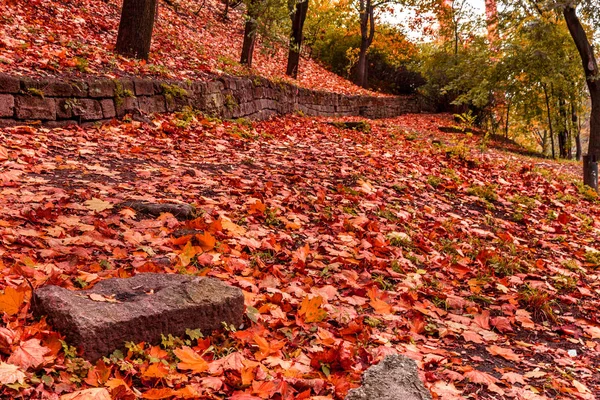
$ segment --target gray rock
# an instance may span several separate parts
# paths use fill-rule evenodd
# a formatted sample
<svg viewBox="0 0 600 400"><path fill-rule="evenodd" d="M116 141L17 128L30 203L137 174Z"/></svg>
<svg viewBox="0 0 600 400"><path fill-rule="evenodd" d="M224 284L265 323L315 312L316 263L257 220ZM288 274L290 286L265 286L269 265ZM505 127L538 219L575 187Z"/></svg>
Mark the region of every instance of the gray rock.
<svg viewBox="0 0 600 400"><path fill-rule="evenodd" d="M116 349L122 348L125 341L159 343L162 335L184 336L186 329L199 329L206 332L221 328L223 322L237 326L241 325L244 309L244 298L241 290L223 283L217 279L182 275L143 273L127 279L114 278L101 281L90 290L74 291L51 285L36 290L34 294L33 309L35 315L40 316L46 315L51 325L65 336L70 343L82 348L84 357L92 361L109 354ZM108 302L103 299L115 299Z"/></svg>
<svg viewBox="0 0 600 400"><path fill-rule="evenodd" d="M424 386L419 378L416 364L412 359L399 355L392 355L387 357L378 364L367 369L362 378L362 386L349 392L344 400L428 400L432 399L430 392Z"/></svg>
<svg viewBox="0 0 600 400"><path fill-rule="evenodd" d="M170 213L179 220L188 220L196 218L196 210L193 206L186 204L160 203L152 203L141 201L126 201L120 204L120 207L126 207L131 208L139 213L145 214L157 217L164 213Z"/></svg>

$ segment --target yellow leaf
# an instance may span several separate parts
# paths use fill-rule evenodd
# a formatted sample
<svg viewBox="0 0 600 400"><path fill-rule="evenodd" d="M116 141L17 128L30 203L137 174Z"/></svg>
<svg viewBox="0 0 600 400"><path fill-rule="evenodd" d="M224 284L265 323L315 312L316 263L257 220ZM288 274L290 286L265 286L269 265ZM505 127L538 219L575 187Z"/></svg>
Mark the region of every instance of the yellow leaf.
<svg viewBox="0 0 600 400"><path fill-rule="evenodd" d="M201 356L189 347L185 346L183 348L174 350L174 354L182 361L177 364L177 368L185 370L190 370L196 373L200 373L208 370L209 365Z"/></svg>
<svg viewBox="0 0 600 400"><path fill-rule="evenodd" d="M181 262L182 267L184 267L188 266L194 257L200 252L201 252L201 249L192 245L190 240L185 246L182 251L179 255Z"/></svg>
<svg viewBox="0 0 600 400"><path fill-rule="evenodd" d="M321 296L317 296L310 299L306 296L303 300L299 311L299 315L304 315L305 322L319 322L323 320L327 317L327 312L320 308L323 300Z"/></svg>
<svg viewBox="0 0 600 400"><path fill-rule="evenodd" d="M89 200L88 200L84 203L88 209L93 210L91 211L101 212L105 210L113 208L113 205L110 203L97 198L93 198Z"/></svg>
<svg viewBox="0 0 600 400"><path fill-rule="evenodd" d="M0 384L6 385L13 384L17 382L19 383L23 383L26 376L24 372L20 370L18 366L2 362L0 362Z"/></svg>
<svg viewBox="0 0 600 400"><path fill-rule="evenodd" d="M221 222L222 228L229 232L230 233L237 236L242 236L246 233L246 229L232 222L229 218L223 217L222 216L220 220Z"/></svg>
<svg viewBox="0 0 600 400"><path fill-rule="evenodd" d="M17 314L24 301L25 297L26 289L20 288L6 287L6 288L3 294L0 294L0 312L4 312L9 315L13 315Z"/></svg>

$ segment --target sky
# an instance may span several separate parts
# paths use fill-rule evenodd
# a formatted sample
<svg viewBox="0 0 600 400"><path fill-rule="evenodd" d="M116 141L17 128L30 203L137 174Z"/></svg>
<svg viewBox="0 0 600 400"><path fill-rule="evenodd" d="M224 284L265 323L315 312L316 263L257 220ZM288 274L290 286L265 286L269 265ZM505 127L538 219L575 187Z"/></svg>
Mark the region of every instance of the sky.
<svg viewBox="0 0 600 400"><path fill-rule="evenodd" d="M414 40L419 41L424 39L422 36L421 32L411 30L408 26L408 21L415 16L414 11L402 6L396 5L394 14L387 14L382 16L384 21L403 26L408 38ZM468 0L469 5L475 14L483 18L485 15L485 0Z"/></svg>

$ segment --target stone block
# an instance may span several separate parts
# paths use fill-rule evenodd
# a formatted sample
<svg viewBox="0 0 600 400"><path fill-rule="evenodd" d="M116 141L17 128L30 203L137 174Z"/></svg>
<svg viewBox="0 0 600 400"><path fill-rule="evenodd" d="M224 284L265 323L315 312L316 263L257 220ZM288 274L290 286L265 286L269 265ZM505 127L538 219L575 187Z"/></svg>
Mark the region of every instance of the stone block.
<svg viewBox="0 0 600 400"><path fill-rule="evenodd" d="M83 121L90 121L99 120L103 118L103 111L100 102L96 100L90 99L78 99L72 110L73 111L73 115L79 117Z"/></svg>
<svg viewBox="0 0 600 400"><path fill-rule="evenodd" d="M55 99L49 98L45 98L34 96L16 96L15 110L17 119L26 120L56 120L56 108Z"/></svg>
<svg viewBox="0 0 600 400"><path fill-rule="evenodd" d="M367 369L362 378L362 386L356 389L350 390L344 400L431 400L432 397L419 378L416 363L411 359L407 357L399 355L392 355L387 357L378 364Z"/></svg>
<svg viewBox="0 0 600 400"><path fill-rule="evenodd" d="M114 118L116 115L116 111L115 104L113 99L104 99L100 101L103 117L108 119L109 118Z"/></svg>
<svg viewBox="0 0 600 400"><path fill-rule="evenodd" d="M18 93L20 90L20 79L16 77L5 74L0 74L0 93Z"/></svg>
<svg viewBox="0 0 600 400"><path fill-rule="evenodd" d="M186 329L199 329L205 333L221 328L223 322L237 327L241 324L244 311L244 297L241 289L229 286L214 278L151 273L143 273L127 279L115 278L105 280L98 283L90 290L74 291L51 285L36 290L34 294L34 313L38 316L46 316L53 327L66 336L68 342L82 349L84 357L93 361L122 347L126 341L159 344L162 335L184 336Z"/></svg>
<svg viewBox="0 0 600 400"><path fill-rule="evenodd" d="M133 79L133 82L135 90L135 96L151 96L155 94L155 85L154 81L145 79Z"/></svg>
<svg viewBox="0 0 600 400"><path fill-rule="evenodd" d="M73 117L73 113L72 108L76 104L78 100L74 99L57 99L56 102L56 115L57 119L69 119Z"/></svg>
<svg viewBox="0 0 600 400"><path fill-rule="evenodd" d="M38 91L49 97L69 97L84 96L86 92L81 86L67 81L55 79L23 79L21 82L21 90L27 94L33 91ZM81 85L83 82L79 82Z"/></svg>
<svg viewBox="0 0 600 400"><path fill-rule="evenodd" d="M115 96L115 85L114 81L106 79L99 79L101 80L96 80L88 82L88 88L89 96L93 98L109 98Z"/></svg>
<svg viewBox="0 0 600 400"><path fill-rule="evenodd" d="M146 96L138 98L138 107L142 112L149 113L162 113L166 112L166 106L165 97L161 95L155 96Z"/></svg>
<svg viewBox="0 0 600 400"><path fill-rule="evenodd" d="M138 99L134 97L127 97L115 99L115 104L116 116L120 117L138 108Z"/></svg>
<svg viewBox="0 0 600 400"><path fill-rule="evenodd" d="M0 94L0 117L12 117L14 114L14 98L12 95L8 94Z"/></svg>

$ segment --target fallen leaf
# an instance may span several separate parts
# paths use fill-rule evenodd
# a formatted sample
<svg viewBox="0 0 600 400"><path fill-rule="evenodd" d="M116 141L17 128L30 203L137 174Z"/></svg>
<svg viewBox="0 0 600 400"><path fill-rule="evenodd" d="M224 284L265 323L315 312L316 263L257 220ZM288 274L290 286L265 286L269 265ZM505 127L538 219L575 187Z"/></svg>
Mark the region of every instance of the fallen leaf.
<svg viewBox="0 0 600 400"><path fill-rule="evenodd" d="M172 352L182 361L177 364L178 369L190 370L196 373L201 373L207 371L209 366L207 362L197 353L189 347L185 346L180 349L176 349Z"/></svg>
<svg viewBox="0 0 600 400"><path fill-rule="evenodd" d="M6 385L17 383L23 383L26 376L24 372L20 370L18 366L0 361L0 383Z"/></svg>
<svg viewBox="0 0 600 400"><path fill-rule="evenodd" d="M96 198L92 198L92 199L85 201L84 203L88 209L93 211L100 212L104 211L108 209L112 209L113 205L109 202Z"/></svg>
<svg viewBox="0 0 600 400"><path fill-rule="evenodd" d="M0 312L3 312L9 315L13 315L17 314L21 307L24 301L27 290L23 288L14 288L9 286L5 289L4 293L0 294Z"/></svg>
<svg viewBox="0 0 600 400"><path fill-rule="evenodd" d="M109 392L106 388L94 388L90 389L81 390L68 394L62 395L59 400L111 400L112 398Z"/></svg>

